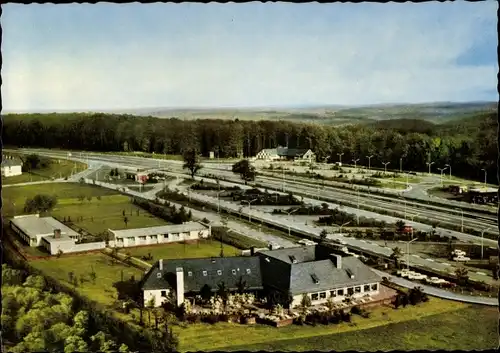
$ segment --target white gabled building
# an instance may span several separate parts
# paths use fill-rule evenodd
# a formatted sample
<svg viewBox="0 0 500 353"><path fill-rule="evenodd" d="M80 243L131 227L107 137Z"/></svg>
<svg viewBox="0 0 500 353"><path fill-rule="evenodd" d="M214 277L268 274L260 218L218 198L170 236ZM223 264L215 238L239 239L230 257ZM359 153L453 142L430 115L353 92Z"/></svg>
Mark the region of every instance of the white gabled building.
<svg viewBox="0 0 500 353"><path fill-rule="evenodd" d="M1 167L1 175L4 177L10 177L15 176L22 175L22 162L13 158L5 157L6 158L2 160Z"/></svg>
<svg viewBox="0 0 500 353"><path fill-rule="evenodd" d="M198 222L187 222L183 224L180 224L142 228L115 230L108 229L114 239L114 243L116 247L130 247L144 245L148 245L195 240L209 237L211 233L211 227Z"/></svg>

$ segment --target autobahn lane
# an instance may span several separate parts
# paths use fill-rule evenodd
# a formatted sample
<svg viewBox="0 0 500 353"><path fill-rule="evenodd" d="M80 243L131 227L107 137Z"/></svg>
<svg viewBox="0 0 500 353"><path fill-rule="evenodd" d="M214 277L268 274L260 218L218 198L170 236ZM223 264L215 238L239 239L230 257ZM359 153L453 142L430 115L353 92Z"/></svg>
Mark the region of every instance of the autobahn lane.
<svg viewBox="0 0 500 353"><path fill-rule="evenodd" d="M347 202L351 204L358 204L358 194L351 195L333 190L321 189L319 186L315 187L311 187L304 185L296 185L288 182L285 186L285 191L289 191L293 193L300 193L304 195L309 195L309 197L317 197L325 199L335 202ZM418 208L406 205L407 218L411 218L412 215L438 222L443 222L460 225L462 221L461 215L448 214L441 210L433 209L428 210L420 207ZM487 233L498 235L498 228L496 228L496 219L482 216L481 219L475 219L476 215L466 214L464 211L464 227L481 231L488 227L492 227ZM404 204L395 204L392 202L375 200L359 193L359 204L383 210L396 212L404 218ZM267 180L265 185L272 186L276 189L283 189L283 183L271 180Z"/></svg>

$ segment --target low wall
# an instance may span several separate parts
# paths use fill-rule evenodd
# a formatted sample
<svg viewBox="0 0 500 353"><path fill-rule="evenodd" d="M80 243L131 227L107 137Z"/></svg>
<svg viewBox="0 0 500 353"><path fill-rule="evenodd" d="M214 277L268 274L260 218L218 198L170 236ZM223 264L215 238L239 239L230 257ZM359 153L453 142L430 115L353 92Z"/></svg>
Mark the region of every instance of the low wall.
<svg viewBox="0 0 500 353"><path fill-rule="evenodd" d="M73 252L77 252L88 251L104 249L106 246L106 242L102 241L103 242L94 242L88 243L76 244L72 247L70 251Z"/></svg>

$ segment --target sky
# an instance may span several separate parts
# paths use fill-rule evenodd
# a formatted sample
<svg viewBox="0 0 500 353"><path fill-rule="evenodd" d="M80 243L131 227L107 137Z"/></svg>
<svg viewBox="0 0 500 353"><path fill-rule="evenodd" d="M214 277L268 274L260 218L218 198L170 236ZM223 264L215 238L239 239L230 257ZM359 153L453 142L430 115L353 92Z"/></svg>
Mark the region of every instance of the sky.
<svg viewBox="0 0 500 353"><path fill-rule="evenodd" d="M191 3L171 4L55 4L4 5L1 21L3 30L2 47L3 62L1 91L4 112L72 110L85 111L163 107L169 108L274 107L325 105L355 105L449 101L498 101L497 84L498 65L497 52L497 1L482 2L370 3L294 4L290 3L202 4Z"/></svg>

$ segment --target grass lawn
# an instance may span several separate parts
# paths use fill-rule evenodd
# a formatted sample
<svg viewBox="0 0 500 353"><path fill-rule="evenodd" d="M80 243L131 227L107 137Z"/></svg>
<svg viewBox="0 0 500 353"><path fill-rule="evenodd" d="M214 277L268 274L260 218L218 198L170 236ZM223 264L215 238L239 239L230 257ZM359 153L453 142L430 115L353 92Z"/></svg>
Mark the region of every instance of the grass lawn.
<svg viewBox="0 0 500 353"><path fill-rule="evenodd" d="M84 284L77 287L78 292L92 300L107 306L111 305L116 299L116 290L112 284L121 280L121 271L123 270L124 281L131 278L132 274L138 281L144 273L138 269L121 264L112 264L111 257L105 255L101 253L95 253L93 254L85 254L58 258L54 258L32 261L29 263L34 267L67 285L70 285L68 273L71 271L78 278L82 275L86 276L87 280ZM96 274L96 281L94 285L90 280L89 276L92 266Z"/></svg>
<svg viewBox="0 0 500 353"><path fill-rule="evenodd" d="M423 182L422 181L422 178L416 177L409 177L408 179L408 183L414 184ZM406 183L407 181L406 177L395 177L394 180L397 181Z"/></svg>
<svg viewBox="0 0 500 353"><path fill-rule="evenodd" d="M86 200L82 202L75 198L60 199L55 207L50 214L61 219L70 216L75 225L86 230L93 235L111 229L139 228L166 225L169 223L148 213L139 207L131 204L129 196L119 195L102 196L100 200L93 198L90 202ZM124 222L123 212L124 210L128 220L127 227ZM83 217L83 221L75 222L78 217Z"/></svg>
<svg viewBox="0 0 500 353"><path fill-rule="evenodd" d="M280 351L306 351L310 350L327 351L341 351L352 350L356 351L421 350L459 350L468 351L473 350L494 349L498 346L497 325L497 312L494 308L476 307L469 307L464 309L432 316L420 319L396 323L363 330L319 336L302 339L292 339L269 343L228 347L224 347L224 351L255 351L260 350L269 351L273 350Z"/></svg>
<svg viewBox="0 0 500 353"><path fill-rule="evenodd" d="M353 340L345 340L346 348L351 350L362 349L361 344L373 350L395 349L399 347L384 348L384 344L389 344L385 336L393 330L388 330L388 324L414 323L418 329L422 326L421 322L426 318L432 315L446 313L453 314L458 310L468 308L465 304L435 298L431 298L429 302L415 306L410 306L396 310L386 307L371 308L371 316L368 320L355 315L351 324L344 323L336 325L300 326L292 325L280 328L263 325L250 326L226 323L219 323L212 326L208 324L196 324L190 325L185 328L175 327L174 331L179 334L181 351L240 350L247 350L256 345L253 349L257 350L262 349L271 351L278 350L297 350L340 349L335 346L336 337L341 337L341 333L361 334L361 330L379 328L379 332L385 332L383 339L376 335L372 335L370 343ZM442 323L433 326L428 330L439 337ZM322 346L320 342L327 340L331 343ZM418 330L406 332L406 334L417 334ZM404 344L396 340L395 344ZM463 317L470 319L467 314ZM415 344L422 344L416 340Z"/></svg>
<svg viewBox="0 0 500 353"><path fill-rule="evenodd" d="M383 188L398 189L406 189L406 184L392 182L392 180L381 180L381 184L383 185L379 186Z"/></svg>
<svg viewBox="0 0 500 353"><path fill-rule="evenodd" d="M39 181L50 180L53 178L63 178L75 173L81 172L87 168L86 164L75 162L70 161L62 159L59 160L55 159L51 159L52 163L46 168L36 170L30 173L24 171L22 175L10 177L2 177L2 184L7 185L11 184L24 183L34 181Z"/></svg>
<svg viewBox="0 0 500 353"><path fill-rule="evenodd" d="M21 186L14 186L6 188L2 188L2 197L5 209L3 210L5 215L10 216L14 210L16 214L22 214L26 199L31 198L38 194L56 195L61 203L61 198L76 198L81 194L95 197L98 196L115 195L119 192L112 190L90 185L81 185L77 183L48 183L46 184L40 184Z"/></svg>
<svg viewBox="0 0 500 353"><path fill-rule="evenodd" d="M202 240L197 244L189 244L177 243L161 245L148 246L144 246L122 250L122 251L131 253L131 256L139 258L149 253L153 256L153 260L147 261L152 264L161 259L197 258L215 257L219 257L220 253L220 243L215 240ZM241 250L229 245L224 244L224 256L230 256L241 255Z"/></svg>

